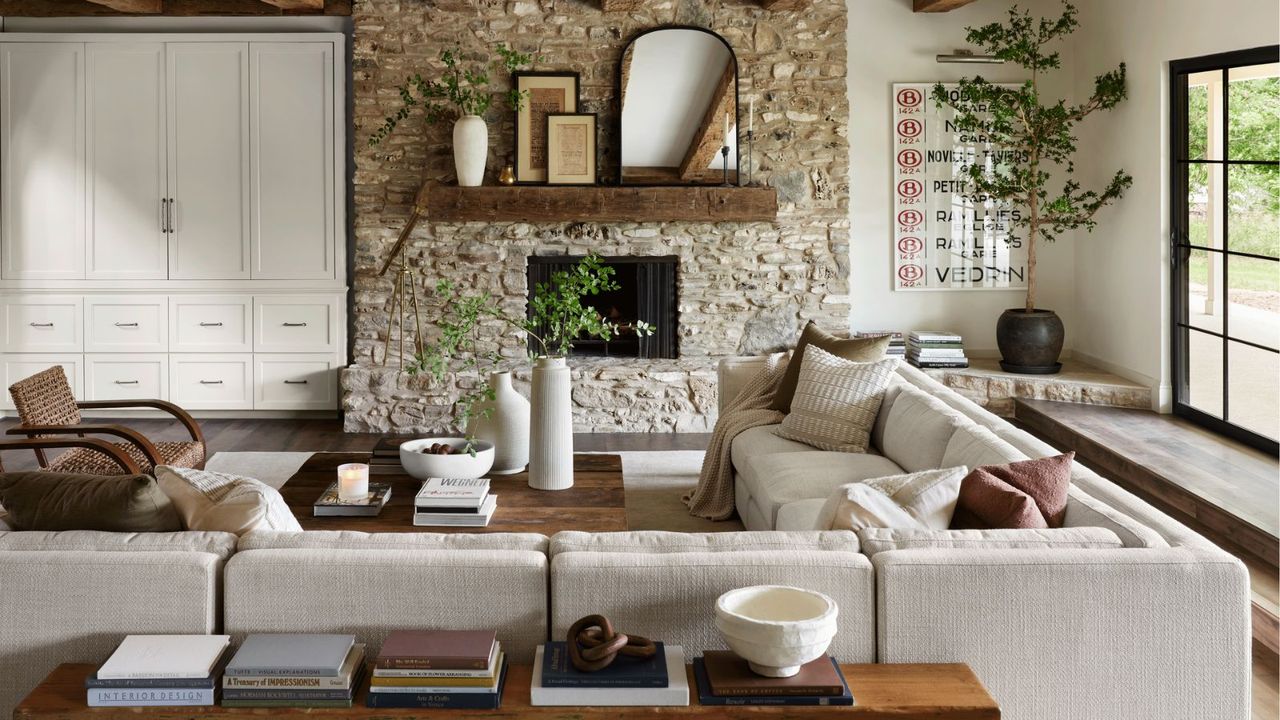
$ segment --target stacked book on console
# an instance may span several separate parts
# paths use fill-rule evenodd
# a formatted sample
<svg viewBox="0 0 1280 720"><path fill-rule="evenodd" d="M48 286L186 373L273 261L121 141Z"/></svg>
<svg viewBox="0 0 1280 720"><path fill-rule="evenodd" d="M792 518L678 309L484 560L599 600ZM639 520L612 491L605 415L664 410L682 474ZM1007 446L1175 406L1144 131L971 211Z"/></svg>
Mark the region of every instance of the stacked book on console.
<svg viewBox="0 0 1280 720"><path fill-rule="evenodd" d="M351 635L323 634L255 634L248 636L226 668L222 683L224 707L349 707L363 677L365 648Z"/></svg>
<svg viewBox="0 0 1280 720"><path fill-rule="evenodd" d="M366 703L369 708L456 709L497 709L501 707L507 662L493 631L438 631L394 631L388 635L377 658Z"/></svg>
<svg viewBox="0 0 1280 720"><path fill-rule="evenodd" d="M369 468L370 475L401 475L405 473L400 461L399 448L401 444L412 438L392 436L386 436L379 439L372 451L369 462Z"/></svg>
<svg viewBox="0 0 1280 720"><path fill-rule="evenodd" d="M211 706L215 704L217 677L228 653L230 637L225 635L131 635L126 637L100 669L86 680L88 707L99 707Z"/></svg>
<svg viewBox="0 0 1280 720"><path fill-rule="evenodd" d="M901 358L906 356L906 340L903 333L899 332L882 330L883 331L865 331L856 333L854 337L861 338L877 338L886 336L890 337L890 342L886 352L886 357L896 357Z"/></svg>
<svg viewBox="0 0 1280 720"><path fill-rule="evenodd" d="M531 683L531 704L537 706L689 706L689 689L682 648L657 643L657 652L653 657L640 659L619 655L604 669L594 672L580 672L571 664L566 642L551 642L537 648Z"/></svg>
<svg viewBox="0 0 1280 720"><path fill-rule="evenodd" d="M700 703L704 705L817 705L850 706L855 702L837 662L826 655L802 666L798 674L788 678L772 678L760 676L752 671L746 661L729 651L710 651L694 661L694 672Z"/></svg>
<svg viewBox="0 0 1280 720"><path fill-rule="evenodd" d="M489 492L489 479L430 478L424 482L415 499L414 526L423 526L484 527L488 525L496 509L497 497Z"/></svg>
<svg viewBox="0 0 1280 720"><path fill-rule="evenodd" d="M922 369L935 368L967 368L969 364L964 352L962 337L958 334L941 331L911 331L906 346L906 356L909 363Z"/></svg>

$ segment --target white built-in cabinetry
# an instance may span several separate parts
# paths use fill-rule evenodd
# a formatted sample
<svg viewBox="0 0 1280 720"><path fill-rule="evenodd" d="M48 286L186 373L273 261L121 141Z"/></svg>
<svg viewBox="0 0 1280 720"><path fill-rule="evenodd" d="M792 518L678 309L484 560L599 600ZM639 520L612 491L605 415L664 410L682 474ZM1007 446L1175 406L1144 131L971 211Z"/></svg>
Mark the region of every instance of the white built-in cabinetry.
<svg viewBox="0 0 1280 720"><path fill-rule="evenodd" d="M193 410L334 410L337 406L337 371L346 361L344 38L335 34L184 35L135 33L126 35L0 34L0 364L4 386L55 363L66 368L78 397L85 399L165 398Z"/></svg>

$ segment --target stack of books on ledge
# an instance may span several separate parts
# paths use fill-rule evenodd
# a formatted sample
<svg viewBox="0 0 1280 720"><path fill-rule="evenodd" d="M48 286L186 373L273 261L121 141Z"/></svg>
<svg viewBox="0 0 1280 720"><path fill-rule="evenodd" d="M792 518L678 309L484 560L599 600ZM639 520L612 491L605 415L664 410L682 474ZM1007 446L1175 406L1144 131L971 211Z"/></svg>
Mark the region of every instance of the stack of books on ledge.
<svg viewBox="0 0 1280 720"><path fill-rule="evenodd" d="M131 635L126 637L110 657L95 674L86 678L87 705L95 707L214 706L217 678L228 654L230 637L225 635Z"/></svg>
<svg viewBox="0 0 1280 720"><path fill-rule="evenodd" d="M699 700L702 705L818 705L849 706L855 703L838 663L826 655L802 666L798 674L788 678L770 678L761 676L753 672L746 661L729 651L707 651L702 658L694 659L694 674L698 689Z"/></svg>
<svg viewBox="0 0 1280 720"><path fill-rule="evenodd" d="M641 659L618 655L610 665L596 672L580 672L571 665L566 642L551 642L537 648L531 683L531 704L537 706L689 706L689 690L682 647L657 644L658 651L653 657Z"/></svg>
<svg viewBox="0 0 1280 720"><path fill-rule="evenodd" d="M912 331L908 337L906 356L910 364L923 369L936 368L967 368L969 364L964 352L962 337L958 334L942 331Z"/></svg>
<svg viewBox="0 0 1280 720"><path fill-rule="evenodd" d="M882 330L880 331L864 331L855 333L855 337L860 338L877 338L886 336L890 337L890 342L886 352L886 357L894 357L903 358L906 354L906 340L902 332Z"/></svg>
<svg viewBox="0 0 1280 720"><path fill-rule="evenodd" d="M371 708L452 709L479 709L494 710L500 708L506 676L506 659L493 631L394 631L386 638L375 665L366 704Z"/></svg>
<svg viewBox="0 0 1280 720"><path fill-rule="evenodd" d="M488 525L496 509L496 496L489 493L489 478L474 479L430 478L424 482L415 499L414 526L423 526L484 527Z"/></svg>
<svg viewBox="0 0 1280 720"><path fill-rule="evenodd" d="M223 707L271 707L332 708L351 707L353 697L363 677L364 646L356 643L353 635L313 634L256 634L248 636L227 667L223 680Z"/></svg>

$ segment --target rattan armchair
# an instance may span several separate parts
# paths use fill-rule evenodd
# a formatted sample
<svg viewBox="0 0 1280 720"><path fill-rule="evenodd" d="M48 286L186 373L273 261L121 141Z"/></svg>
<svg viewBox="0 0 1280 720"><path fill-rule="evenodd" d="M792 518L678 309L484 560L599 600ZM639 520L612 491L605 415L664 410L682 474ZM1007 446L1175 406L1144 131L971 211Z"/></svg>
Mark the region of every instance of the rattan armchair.
<svg viewBox="0 0 1280 720"><path fill-rule="evenodd" d="M54 366L10 386L9 390L22 424L7 431L11 435L25 435L29 441L54 439L59 442L36 443L31 446L42 469L58 472L111 475L140 472L151 473L157 465L203 468L206 458L207 448L200 426L188 413L176 405L162 400L77 401L61 366ZM81 409L121 409L125 408L150 408L166 412L181 422L191 436L191 441L153 442L136 430L121 425L84 423ZM125 442L110 442L84 437L88 435L103 435L121 438ZM67 447L65 452L50 460L44 450ZM0 449L18 449L18 445L6 442ZM94 443L78 443L71 440L94 440ZM133 466L122 463L126 458ZM112 450L106 453L104 445Z"/></svg>

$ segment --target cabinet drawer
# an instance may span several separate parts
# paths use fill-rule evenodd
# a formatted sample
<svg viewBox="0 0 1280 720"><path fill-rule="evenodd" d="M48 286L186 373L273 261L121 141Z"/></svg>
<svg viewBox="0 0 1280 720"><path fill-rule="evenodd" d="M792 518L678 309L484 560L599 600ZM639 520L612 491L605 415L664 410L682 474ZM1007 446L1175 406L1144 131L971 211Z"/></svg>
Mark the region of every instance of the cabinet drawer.
<svg viewBox="0 0 1280 720"><path fill-rule="evenodd" d="M332 355L273 355L259 354L254 356L255 374L255 408L278 410L327 410L336 408L337 373Z"/></svg>
<svg viewBox="0 0 1280 720"><path fill-rule="evenodd" d="M255 296L254 301L255 329L254 338L254 349L259 352L332 352L336 347L337 301L329 296Z"/></svg>
<svg viewBox="0 0 1280 720"><path fill-rule="evenodd" d="M77 354L7 354L0 357L0 372L4 373L0 381L5 389L16 382L56 365L62 366L76 398L83 399L83 355ZM5 390L0 405L3 409L12 410L14 406L11 395Z"/></svg>
<svg viewBox="0 0 1280 720"><path fill-rule="evenodd" d="M187 409L250 409L252 405L252 355L244 354L213 355L170 355L170 395L173 402Z"/></svg>
<svg viewBox="0 0 1280 720"><path fill-rule="evenodd" d="M168 356L164 354L127 355L123 354L99 355L86 355L86 391L88 400L169 399L169 377Z"/></svg>
<svg viewBox="0 0 1280 720"><path fill-rule="evenodd" d="M118 297L112 296L90 296L85 298L85 348L87 352L164 352L168 350L168 310L167 299L163 296Z"/></svg>
<svg viewBox="0 0 1280 720"><path fill-rule="evenodd" d="M41 353L78 352L83 349L82 337L82 305L79 297L47 297L8 298L3 301L3 352L37 352Z"/></svg>
<svg viewBox="0 0 1280 720"><path fill-rule="evenodd" d="M252 296L224 295L220 296L192 296L170 297L169 305L170 323L170 352L249 352L253 349L251 330Z"/></svg>

